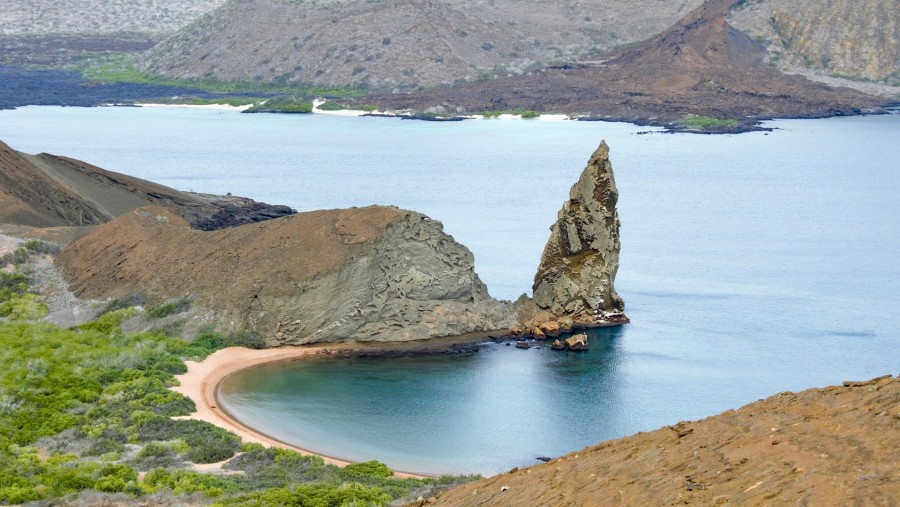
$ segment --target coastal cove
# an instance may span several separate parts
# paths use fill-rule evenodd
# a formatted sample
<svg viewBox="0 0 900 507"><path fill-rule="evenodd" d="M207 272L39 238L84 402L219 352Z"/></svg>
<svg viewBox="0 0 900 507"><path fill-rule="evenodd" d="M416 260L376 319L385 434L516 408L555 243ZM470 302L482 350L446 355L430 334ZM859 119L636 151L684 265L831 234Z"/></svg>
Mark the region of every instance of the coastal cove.
<svg viewBox="0 0 900 507"><path fill-rule="evenodd" d="M386 358L321 359L263 366L232 376L222 387L222 402L244 422L283 441L349 460L379 459L398 469L429 473L498 472L608 439L713 414L779 392L897 372L900 317L896 309L900 243L900 178L893 146L900 133L900 115L766 122L775 131L723 136L649 133L633 125L594 122L481 120L451 124L427 124L394 119L240 114L213 109L29 107L0 113L0 138L19 151L57 153L184 190L241 195L305 210L387 203L416 210L444 223L446 231L475 252L476 269L494 296L511 299L528 290L550 225L590 153L603 138L609 143L619 189L623 248L617 286L633 324L594 332L591 351L581 355L489 345L472 354Z"/></svg>

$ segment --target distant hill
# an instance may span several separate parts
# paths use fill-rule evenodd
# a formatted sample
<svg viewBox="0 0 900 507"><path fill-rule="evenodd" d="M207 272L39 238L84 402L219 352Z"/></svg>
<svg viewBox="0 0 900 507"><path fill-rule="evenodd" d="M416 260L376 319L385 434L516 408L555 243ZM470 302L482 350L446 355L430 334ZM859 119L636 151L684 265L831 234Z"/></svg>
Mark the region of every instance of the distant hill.
<svg viewBox="0 0 900 507"><path fill-rule="evenodd" d="M896 86L900 85L900 0L745 0L736 7L729 19L730 23L762 42L766 46L769 59L781 69L792 72L801 71L892 83Z"/></svg>
<svg viewBox="0 0 900 507"><path fill-rule="evenodd" d="M509 0L359 0L315 1L293 0L231 0L221 8L201 18L153 48L142 66L143 71L175 78L212 78L228 81L302 83L326 85L367 85L373 87L409 89L420 86L431 87L455 82L524 72L536 66L565 61L647 38L670 26L702 1L686 0L676 2L615 0L605 2Z"/></svg>
<svg viewBox="0 0 900 507"><path fill-rule="evenodd" d="M32 155L19 152L0 141L0 223L23 225L32 227L87 226L103 224L116 217L140 207L161 206L172 210L198 229L211 230L264 220L295 213L287 206L272 206L247 199L229 196L208 196L182 192L152 182L102 169L75 159L47 154Z"/></svg>
<svg viewBox="0 0 900 507"><path fill-rule="evenodd" d="M499 79L483 83L468 83L454 88L407 94L386 94L364 99L388 109L423 109L439 107L451 113L493 111L519 108L567 113L585 113L599 119L612 119L667 125L689 114L748 122L775 117L812 117L854 113L887 102L849 89L834 89L798 76L789 76L765 64L766 50L761 44L728 24L725 17L738 0L710 0L665 31L648 40L608 54L601 59L550 68L520 76Z"/></svg>
<svg viewBox="0 0 900 507"><path fill-rule="evenodd" d="M0 35L25 35L30 36L56 34L81 35L120 34L127 32L149 34L160 34L173 32L222 4L224 0L4 0L0 9Z"/></svg>

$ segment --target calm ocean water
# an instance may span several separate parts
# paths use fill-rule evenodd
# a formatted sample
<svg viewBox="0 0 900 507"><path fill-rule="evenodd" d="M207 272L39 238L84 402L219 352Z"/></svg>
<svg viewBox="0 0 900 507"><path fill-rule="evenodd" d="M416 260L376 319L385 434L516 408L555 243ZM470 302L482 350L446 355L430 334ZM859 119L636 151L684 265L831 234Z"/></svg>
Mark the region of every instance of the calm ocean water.
<svg viewBox="0 0 900 507"><path fill-rule="evenodd" d="M776 393L900 372L900 262L900 161L896 153L900 115L770 122L774 132L716 136L652 133L628 124L538 121L411 122L394 119L242 114L212 110L174 109L28 107L0 113L0 139L21 151L58 153L185 190L238 194L303 210L391 203L428 214L476 254L476 268L495 297L512 299L529 290L548 229L598 141L607 139L620 193L623 248L617 286L633 324L597 334L587 355L488 346L478 354L433 358L321 361L261 367L233 377L224 387L225 404L248 423L285 440L349 460L379 459L399 469L433 473L499 472L611 438L717 413Z"/></svg>

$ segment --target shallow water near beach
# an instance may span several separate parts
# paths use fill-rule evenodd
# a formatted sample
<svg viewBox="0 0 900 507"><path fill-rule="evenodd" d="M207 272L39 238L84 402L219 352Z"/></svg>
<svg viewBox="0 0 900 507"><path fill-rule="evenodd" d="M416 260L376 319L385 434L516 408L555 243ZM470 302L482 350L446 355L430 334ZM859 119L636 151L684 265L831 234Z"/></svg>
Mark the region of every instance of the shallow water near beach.
<svg viewBox="0 0 900 507"><path fill-rule="evenodd" d="M447 124L368 118L240 114L218 110L30 107L0 112L0 138L17 150L62 154L185 190L238 194L303 210L390 203L426 213L475 253L476 269L495 297L512 299L529 290L549 228L599 139L607 140L619 190L623 248L617 285L633 324L592 332L590 353L578 354L486 344L477 354L291 362L254 368L231 376L222 388L223 404L243 421L279 439L348 460L379 459L400 470L430 473L495 473L628 434L714 414L781 392L900 372L900 262L900 169L895 146L900 136L900 115L768 122L776 131L736 135L638 134L649 129L626 124L559 121L475 121Z"/></svg>

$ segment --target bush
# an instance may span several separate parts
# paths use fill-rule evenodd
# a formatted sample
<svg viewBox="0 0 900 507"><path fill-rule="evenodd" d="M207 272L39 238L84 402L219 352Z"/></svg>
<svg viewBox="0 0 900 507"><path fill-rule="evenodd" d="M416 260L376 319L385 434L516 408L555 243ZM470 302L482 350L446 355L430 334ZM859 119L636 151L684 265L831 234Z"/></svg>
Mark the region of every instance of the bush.
<svg viewBox="0 0 900 507"><path fill-rule="evenodd" d="M19 321L27 321L40 319L46 315L49 310L47 305L40 300L39 296L32 294L26 294L21 296L14 296L0 304L0 317L6 317L10 320Z"/></svg>
<svg viewBox="0 0 900 507"><path fill-rule="evenodd" d="M40 254L56 255L60 252L60 248L57 244L35 239L27 241L23 246L26 250L33 253Z"/></svg>
<svg viewBox="0 0 900 507"><path fill-rule="evenodd" d="M106 314L119 310L121 310L143 305L145 301L145 295L141 292L140 292L118 299L112 299L106 303L106 304L97 315L98 318Z"/></svg>
<svg viewBox="0 0 900 507"><path fill-rule="evenodd" d="M0 272L0 302L8 301L11 297L24 295L28 290L30 283L30 279L23 274L18 272L12 273Z"/></svg>
<svg viewBox="0 0 900 507"><path fill-rule="evenodd" d="M711 117L689 114L678 121L678 124L688 129L697 130L720 130L733 128L739 125L738 120L732 119L720 119Z"/></svg>
<svg viewBox="0 0 900 507"><path fill-rule="evenodd" d="M213 463L233 457L240 448L240 438L229 432L204 421L186 419L182 420L160 419L149 422L139 429L139 439L143 441L183 439L190 448L186 455L187 459L195 463Z"/></svg>
<svg viewBox="0 0 900 507"><path fill-rule="evenodd" d="M187 311L190 307L192 300L187 297L182 297L157 306L149 308L147 312L148 317L155 319L166 317L175 314Z"/></svg>
<svg viewBox="0 0 900 507"><path fill-rule="evenodd" d="M393 476L393 471L384 464L377 461L368 461L366 462L356 463L348 465L341 469L341 475L349 479L372 478L385 478Z"/></svg>
<svg viewBox="0 0 900 507"><path fill-rule="evenodd" d="M346 108L340 104L336 102L330 101L326 101L319 105L318 108L319 110L328 111L336 111L343 110Z"/></svg>
<svg viewBox="0 0 900 507"><path fill-rule="evenodd" d="M540 113L536 111L530 110L528 110L521 113L521 118L526 119L531 119L536 118L540 116Z"/></svg>
<svg viewBox="0 0 900 507"><path fill-rule="evenodd" d="M29 257L27 251L23 248L19 248L14 251L6 254L0 258L0 266L4 266L10 264L16 265L24 263L28 261Z"/></svg>

